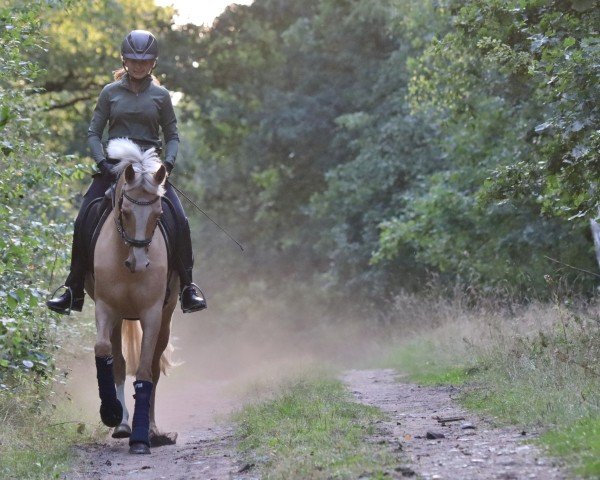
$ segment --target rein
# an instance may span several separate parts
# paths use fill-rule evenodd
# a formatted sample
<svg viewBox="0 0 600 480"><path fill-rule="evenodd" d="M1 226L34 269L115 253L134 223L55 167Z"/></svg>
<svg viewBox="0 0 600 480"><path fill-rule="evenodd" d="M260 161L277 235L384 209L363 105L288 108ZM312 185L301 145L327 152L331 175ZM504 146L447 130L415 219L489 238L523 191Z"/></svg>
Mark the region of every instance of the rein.
<svg viewBox="0 0 600 480"><path fill-rule="evenodd" d="M151 237L146 239L141 240L129 237L125 230L123 223L122 203L124 198L125 198L132 203L139 206L148 206L157 202L162 197L158 196L152 200L146 201L138 200L130 196L125 192L124 188L125 184L121 188L121 194L118 203L118 216L114 217L115 224L118 232L125 243L130 246L140 248L144 247L147 248L151 243L153 238L156 225L152 231Z"/></svg>

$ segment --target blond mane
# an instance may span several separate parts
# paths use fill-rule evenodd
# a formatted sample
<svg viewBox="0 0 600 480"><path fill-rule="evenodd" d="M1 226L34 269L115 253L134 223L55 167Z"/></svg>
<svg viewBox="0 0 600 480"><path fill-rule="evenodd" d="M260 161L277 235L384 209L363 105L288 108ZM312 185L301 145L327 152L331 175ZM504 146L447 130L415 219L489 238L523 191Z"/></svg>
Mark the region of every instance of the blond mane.
<svg viewBox="0 0 600 480"><path fill-rule="evenodd" d="M165 192L164 183L158 185L154 179L154 175L162 164L159 157L154 148L142 151L139 146L132 141L126 138L117 138L110 141L107 147L107 151L109 158L119 160L119 163L113 167L115 174L120 175L131 164L136 174L133 183L128 184L129 188L134 189L138 187L149 193L163 196Z"/></svg>

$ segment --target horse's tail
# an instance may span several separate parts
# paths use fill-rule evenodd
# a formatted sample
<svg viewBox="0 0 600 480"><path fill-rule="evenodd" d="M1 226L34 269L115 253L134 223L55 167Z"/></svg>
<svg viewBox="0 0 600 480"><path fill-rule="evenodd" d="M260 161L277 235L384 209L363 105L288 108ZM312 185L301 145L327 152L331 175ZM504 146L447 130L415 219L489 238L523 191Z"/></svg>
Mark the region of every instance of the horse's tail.
<svg viewBox="0 0 600 480"><path fill-rule="evenodd" d="M135 375L139 365L139 360L141 349L142 330L138 321L133 321L123 320L122 325L122 349L126 364L126 373L129 375Z"/></svg>
<svg viewBox="0 0 600 480"><path fill-rule="evenodd" d="M139 321L132 321L124 320L122 323L122 345L123 353L126 363L126 374L135 376L138 368L141 349L142 331ZM171 358L174 349L170 341L162 354L160 360L160 371L166 375L169 369L178 365Z"/></svg>

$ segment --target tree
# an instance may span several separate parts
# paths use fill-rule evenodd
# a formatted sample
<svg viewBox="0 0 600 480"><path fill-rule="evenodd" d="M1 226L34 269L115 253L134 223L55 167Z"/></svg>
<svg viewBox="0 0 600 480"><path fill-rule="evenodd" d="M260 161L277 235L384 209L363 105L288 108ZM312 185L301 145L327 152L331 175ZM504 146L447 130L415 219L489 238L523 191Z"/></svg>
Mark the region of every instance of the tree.
<svg viewBox="0 0 600 480"><path fill-rule="evenodd" d="M585 150L576 166L568 157L582 140L586 145L594 142L593 115L585 105L595 86L587 79L592 73L591 56L576 62L569 60L574 42L568 38L579 37L583 48L592 41L594 19L574 9L576 3L546 2L451 1L447 18L455 27L429 47L414 65L410 89L414 110L437 124L439 129L438 143L443 152L444 164L437 173L426 181L428 187L409 211L383 224L381 244L377 259L394 259L409 241L423 261L444 272L486 285L503 284L515 286L521 291L543 291L543 275L549 271L547 256L561 258L568 263L586 265L592 259L586 222L576 221L594 202L594 154ZM557 214L573 217L572 225L546 215ZM561 128L549 136L547 119ZM561 85L559 90L552 86L559 78Z"/></svg>

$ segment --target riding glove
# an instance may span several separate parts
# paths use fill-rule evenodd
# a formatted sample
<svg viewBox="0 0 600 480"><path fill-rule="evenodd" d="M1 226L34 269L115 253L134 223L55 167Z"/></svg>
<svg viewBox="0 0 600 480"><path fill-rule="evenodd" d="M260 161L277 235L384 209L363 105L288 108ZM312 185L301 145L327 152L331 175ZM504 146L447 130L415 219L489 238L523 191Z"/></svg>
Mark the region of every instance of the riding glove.
<svg viewBox="0 0 600 480"><path fill-rule="evenodd" d="M166 161L163 163L166 169L168 174L170 175L174 167L174 164L167 161Z"/></svg>
<svg viewBox="0 0 600 480"><path fill-rule="evenodd" d="M106 160L103 160L97 164L98 167L101 173L106 177L112 179L116 179L116 176L111 166Z"/></svg>

